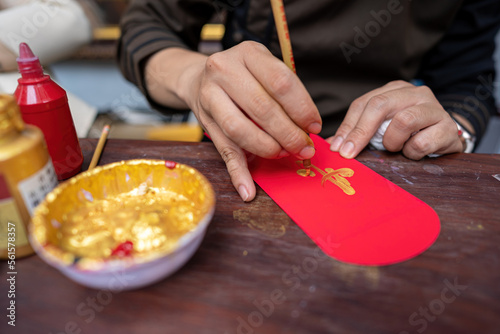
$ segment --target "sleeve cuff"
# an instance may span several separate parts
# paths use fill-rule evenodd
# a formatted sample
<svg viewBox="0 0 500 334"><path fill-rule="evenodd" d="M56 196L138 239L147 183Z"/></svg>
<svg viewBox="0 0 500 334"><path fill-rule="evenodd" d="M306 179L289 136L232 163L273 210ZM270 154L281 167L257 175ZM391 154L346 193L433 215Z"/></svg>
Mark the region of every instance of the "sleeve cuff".
<svg viewBox="0 0 500 334"><path fill-rule="evenodd" d="M490 116L490 113L486 105L477 98L472 96L456 95L437 96L444 109L449 113L454 113L463 117L471 124L474 129L476 140L476 146L479 142L486 131Z"/></svg>

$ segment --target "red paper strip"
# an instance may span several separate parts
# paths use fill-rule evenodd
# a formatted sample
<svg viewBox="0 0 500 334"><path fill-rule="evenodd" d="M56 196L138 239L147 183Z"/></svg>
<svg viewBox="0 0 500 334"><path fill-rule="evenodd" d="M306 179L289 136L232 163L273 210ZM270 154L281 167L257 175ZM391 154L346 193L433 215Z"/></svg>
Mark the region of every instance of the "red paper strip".
<svg viewBox="0 0 500 334"><path fill-rule="evenodd" d="M324 252L336 259L344 262L363 265L387 265L407 260L420 254L432 245L439 235L440 227L439 218L433 209L425 203L357 161L342 158L339 154L330 151L328 143L318 136L310 135L315 144L316 154L312 160L314 176L305 177L301 162L292 157L275 160L269 160L256 157L248 163L254 180L311 238Z"/></svg>

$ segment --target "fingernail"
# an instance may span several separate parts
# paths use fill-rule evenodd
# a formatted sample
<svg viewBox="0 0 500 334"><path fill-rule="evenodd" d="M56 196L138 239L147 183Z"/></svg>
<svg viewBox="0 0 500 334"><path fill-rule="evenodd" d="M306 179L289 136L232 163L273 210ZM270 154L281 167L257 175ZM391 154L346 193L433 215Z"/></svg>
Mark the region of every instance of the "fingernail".
<svg viewBox="0 0 500 334"><path fill-rule="evenodd" d="M310 133L317 134L321 131L322 127L323 126L319 123L311 123L313 124L309 125L308 130Z"/></svg>
<svg viewBox="0 0 500 334"><path fill-rule="evenodd" d="M291 154L289 152L285 150L281 150L278 156L278 160L280 158L287 157Z"/></svg>
<svg viewBox="0 0 500 334"><path fill-rule="evenodd" d="M305 159L309 159L313 157L315 153L315 151L314 147L310 146L306 146L305 148L301 150L299 154L299 158Z"/></svg>
<svg viewBox="0 0 500 334"><path fill-rule="evenodd" d="M350 159L351 158L352 158L354 151L354 144L350 141L348 141L342 146L339 152L342 157Z"/></svg>
<svg viewBox="0 0 500 334"><path fill-rule="evenodd" d="M344 139L340 136L336 136L332 142L330 148L331 151L338 152L342 144Z"/></svg>
<svg viewBox="0 0 500 334"><path fill-rule="evenodd" d="M238 188L238 192L243 201L247 202L246 201L248 200L249 196L248 192L245 186L244 185L240 185Z"/></svg>

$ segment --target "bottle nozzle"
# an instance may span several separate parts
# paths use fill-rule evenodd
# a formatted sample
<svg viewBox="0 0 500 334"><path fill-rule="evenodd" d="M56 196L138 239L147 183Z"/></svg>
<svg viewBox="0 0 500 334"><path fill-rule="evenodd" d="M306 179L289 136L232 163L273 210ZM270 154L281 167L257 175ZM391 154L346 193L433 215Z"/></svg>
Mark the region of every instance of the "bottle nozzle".
<svg viewBox="0 0 500 334"><path fill-rule="evenodd" d="M23 78L33 78L38 77L43 75L43 70L39 61L39 57L35 56L30 47L25 43L21 43L19 47L19 56L17 60L19 70Z"/></svg>
<svg viewBox="0 0 500 334"><path fill-rule="evenodd" d="M25 60L31 60L35 58L39 59L34 55L34 54L29 46L25 43L21 43L19 47L19 51L20 56L19 58L24 61Z"/></svg>

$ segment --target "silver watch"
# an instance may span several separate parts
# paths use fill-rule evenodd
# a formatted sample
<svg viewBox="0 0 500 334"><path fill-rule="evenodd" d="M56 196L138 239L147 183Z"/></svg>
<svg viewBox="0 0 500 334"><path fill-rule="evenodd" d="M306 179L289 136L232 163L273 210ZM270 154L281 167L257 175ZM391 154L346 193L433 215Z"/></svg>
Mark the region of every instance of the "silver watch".
<svg viewBox="0 0 500 334"><path fill-rule="evenodd" d="M466 153L470 153L474 150L476 139L477 138L473 135L460 124L457 120L452 117L455 122L457 125L458 130L458 134L463 145L463 152Z"/></svg>

